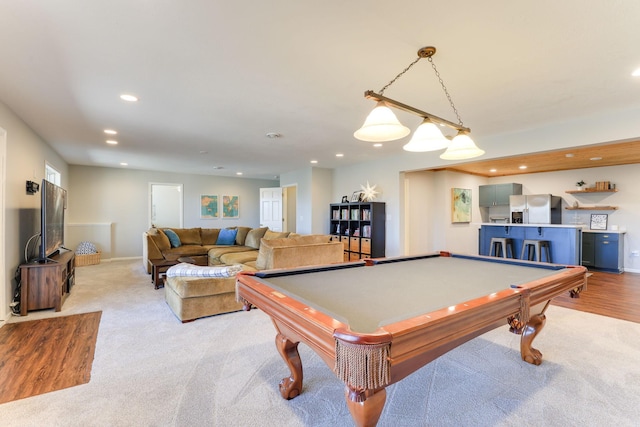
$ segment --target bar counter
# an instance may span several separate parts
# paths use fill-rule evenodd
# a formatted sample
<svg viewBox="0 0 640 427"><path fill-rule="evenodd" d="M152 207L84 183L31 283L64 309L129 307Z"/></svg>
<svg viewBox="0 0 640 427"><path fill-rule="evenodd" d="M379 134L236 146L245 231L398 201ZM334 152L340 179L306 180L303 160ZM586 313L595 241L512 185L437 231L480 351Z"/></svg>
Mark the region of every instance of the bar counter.
<svg viewBox="0 0 640 427"><path fill-rule="evenodd" d="M549 242L552 263L570 265L581 265L581 250L583 225L569 224L523 224L501 223L483 223L480 228L479 255L490 255L491 238L511 238L513 242L514 257L520 259L524 240L545 240Z"/></svg>

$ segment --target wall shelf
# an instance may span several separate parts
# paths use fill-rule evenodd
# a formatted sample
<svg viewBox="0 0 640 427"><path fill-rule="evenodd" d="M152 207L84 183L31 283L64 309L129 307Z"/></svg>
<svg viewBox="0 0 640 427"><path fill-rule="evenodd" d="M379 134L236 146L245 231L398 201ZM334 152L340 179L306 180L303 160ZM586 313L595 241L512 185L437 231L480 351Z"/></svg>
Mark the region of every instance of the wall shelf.
<svg viewBox="0 0 640 427"><path fill-rule="evenodd" d="M616 210L619 208L616 206L584 206L574 207L568 206L570 207L565 207L566 210Z"/></svg>
<svg viewBox="0 0 640 427"><path fill-rule="evenodd" d="M571 194L578 194L597 193L614 193L618 191L617 189L601 190L597 190L594 188L586 188L588 189L580 190L573 190L565 191L566 193Z"/></svg>

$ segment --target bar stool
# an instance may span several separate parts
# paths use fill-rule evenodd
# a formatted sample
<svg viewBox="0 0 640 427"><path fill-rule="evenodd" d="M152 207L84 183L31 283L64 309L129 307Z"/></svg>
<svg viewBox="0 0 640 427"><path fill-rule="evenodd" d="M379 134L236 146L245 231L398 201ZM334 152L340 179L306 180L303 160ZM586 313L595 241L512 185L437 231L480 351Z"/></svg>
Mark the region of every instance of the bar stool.
<svg viewBox="0 0 640 427"><path fill-rule="evenodd" d="M492 238L490 245L490 251L489 256L494 256L499 257L501 253L503 258L514 258L513 242L513 238Z"/></svg>
<svg viewBox="0 0 640 427"><path fill-rule="evenodd" d="M530 261L534 260L542 263L542 250L544 250L546 257L546 262L550 263L552 262L550 254L550 246L549 241L543 240L524 240L521 255L521 259L526 259ZM526 258L524 257L526 252Z"/></svg>

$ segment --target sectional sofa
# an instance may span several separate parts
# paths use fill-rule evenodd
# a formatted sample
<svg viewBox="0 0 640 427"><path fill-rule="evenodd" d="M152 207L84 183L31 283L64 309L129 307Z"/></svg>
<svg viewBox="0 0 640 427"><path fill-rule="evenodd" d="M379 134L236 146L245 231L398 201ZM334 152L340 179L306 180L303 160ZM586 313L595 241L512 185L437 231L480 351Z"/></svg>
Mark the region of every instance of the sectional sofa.
<svg viewBox="0 0 640 427"><path fill-rule="evenodd" d="M221 235L228 237L230 229L172 229L180 241L179 245L172 244L167 234L172 235L169 230L150 229L145 235L148 259L176 260L181 257L188 257L199 265L218 266L240 265L243 271L251 271L338 263L343 262L343 243L332 241L328 235L303 235L273 232L265 228L237 227L233 242L219 239ZM203 317L240 310L243 306L235 300L235 277L173 277L167 276L164 288L166 301L173 312L183 323Z"/></svg>

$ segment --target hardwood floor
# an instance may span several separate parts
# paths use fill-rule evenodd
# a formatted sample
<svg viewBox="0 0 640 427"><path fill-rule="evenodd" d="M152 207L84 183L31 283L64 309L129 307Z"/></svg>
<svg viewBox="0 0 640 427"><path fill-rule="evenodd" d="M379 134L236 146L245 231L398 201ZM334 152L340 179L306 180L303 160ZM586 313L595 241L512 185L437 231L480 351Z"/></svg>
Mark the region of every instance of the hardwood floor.
<svg viewBox="0 0 640 427"><path fill-rule="evenodd" d="M619 274L590 271L593 275L588 278L587 289L581 293L579 298L570 298L569 294L558 296L552 300L552 304L560 306L634 322L640 323L640 274L634 273L627 273Z"/></svg>
<svg viewBox="0 0 640 427"><path fill-rule="evenodd" d="M96 312L49 318L39 320L10 323L0 328L0 379L0 404L10 401L86 383L90 378L99 324L102 312Z"/></svg>

